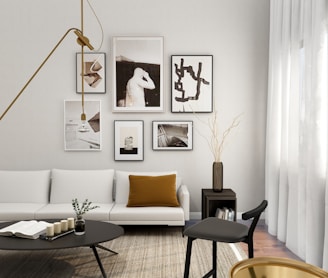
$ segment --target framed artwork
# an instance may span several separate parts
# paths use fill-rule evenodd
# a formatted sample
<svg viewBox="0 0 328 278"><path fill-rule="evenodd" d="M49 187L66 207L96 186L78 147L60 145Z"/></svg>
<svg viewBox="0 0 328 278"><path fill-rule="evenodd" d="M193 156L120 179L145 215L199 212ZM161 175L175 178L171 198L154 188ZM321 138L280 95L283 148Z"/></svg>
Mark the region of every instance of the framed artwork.
<svg viewBox="0 0 328 278"><path fill-rule="evenodd" d="M153 121L152 125L153 135L153 150L193 150L193 121Z"/></svg>
<svg viewBox="0 0 328 278"><path fill-rule="evenodd" d="M138 161L143 160L144 154L143 121L138 120L132 121L125 121L115 120L114 123L114 132L115 136L114 141L114 159L117 161Z"/></svg>
<svg viewBox="0 0 328 278"><path fill-rule="evenodd" d="M114 37L113 40L113 99L113 112L163 112L163 50L163 37Z"/></svg>
<svg viewBox="0 0 328 278"><path fill-rule="evenodd" d="M84 52L84 93L106 93L106 76L105 53L95 52ZM81 70L81 59L82 53L76 53L76 89L77 93L82 93Z"/></svg>
<svg viewBox="0 0 328 278"><path fill-rule="evenodd" d="M100 100L89 100L85 101L84 106L84 111L86 115L86 121L84 122L81 121L81 112L82 114L81 101L79 100L64 100L64 145L65 151L101 151L101 114L100 110L101 106Z"/></svg>
<svg viewBox="0 0 328 278"><path fill-rule="evenodd" d="M213 55L198 55L200 56L188 55L181 56L179 55L172 55L171 58L171 94L172 92L171 101L171 111L174 112L186 113L199 112L213 112Z"/></svg>

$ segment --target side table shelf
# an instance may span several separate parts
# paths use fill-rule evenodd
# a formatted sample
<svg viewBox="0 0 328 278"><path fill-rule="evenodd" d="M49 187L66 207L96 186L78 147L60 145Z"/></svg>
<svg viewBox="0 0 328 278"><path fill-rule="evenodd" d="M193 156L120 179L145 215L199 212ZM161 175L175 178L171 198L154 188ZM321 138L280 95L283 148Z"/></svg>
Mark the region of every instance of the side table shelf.
<svg viewBox="0 0 328 278"><path fill-rule="evenodd" d="M235 211L234 219L236 222L237 206L237 202L236 193L231 189L224 189L220 192L216 192L211 189L202 189L202 219L215 216L216 210L219 208L228 207L226 208L230 208Z"/></svg>

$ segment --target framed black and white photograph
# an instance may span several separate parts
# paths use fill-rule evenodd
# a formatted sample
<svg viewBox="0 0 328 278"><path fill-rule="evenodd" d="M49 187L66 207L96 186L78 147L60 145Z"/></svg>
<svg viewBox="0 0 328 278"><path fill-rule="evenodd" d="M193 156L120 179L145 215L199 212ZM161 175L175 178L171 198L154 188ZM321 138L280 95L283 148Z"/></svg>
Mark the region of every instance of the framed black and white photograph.
<svg viewBox="0 0 328 278"><path fill-rule="evenodd" d="M152 125L153 133L153 150L193 150L193 121L153 121Z"/></svg>
<svg viewBox="0 0 328 278"><path fill-rule="evenodd" d="M113 37L113 112L164 112L163 100L163 37Z"/></svg>
<svg viewBox="0 0 328 278"><path fill-rule="evenodd" d="M213 55L172 55L171 58L171 95L171 112L186 113L200 112L209 113L213 111Z"/></svg>
<svg viewBox="0 0 328 278"><path fill-rule="evenodd" d="M84 52L84 75L83 79L84 87L84 93L106 93L106 74L105 53L95 52ZM78 52L80 53L76 53L76 89L77 93L82 93L82 69L81 65L82 61L81 59L82 53Z"/></svg>
<svg viewBox="0 0 328 278"><path fill-rule="evenodd" d="M64 145L65 151L101 151L101 111L100 113L101 104L100 100L88 100L84 102L84 112L86 115L86 121L81 120L82 109L82 105L80 100L64 100Z"/></svg>
<svg viewBox="0 0 328 278"><path fill-rule="evenodd" d="M115 120L114 123L114 131L115 135L114 142L114 157L116 161L142 161L144 158L144 154L143 121L139 120L131 121L125 121Z"/></svg>

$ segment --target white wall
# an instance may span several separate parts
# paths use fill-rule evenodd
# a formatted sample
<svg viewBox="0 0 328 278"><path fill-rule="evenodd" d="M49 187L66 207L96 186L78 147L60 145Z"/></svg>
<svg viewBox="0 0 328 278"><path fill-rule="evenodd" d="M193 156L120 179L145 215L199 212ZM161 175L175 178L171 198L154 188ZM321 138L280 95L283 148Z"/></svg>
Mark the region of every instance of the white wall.
<svg viewBox="0 0 328 278"><path fill-rule="evenodd" d="M228 140L223 155L225 186L237 191L238 211L243 211L254 206L264 198L264 157L269 27L269 0L122 0L118 1L100 0L91 0L104 29L104 41L101 51L107 52L107 94L87 95L85 99L98 99L102 101L102 115L103 147L101 152L65 152L63 141L63 100L68 99L81 99L75 92L75 53L81 49L75 44L75 35L69 36L14 106L0 123L0 169L35 169L58 168L81 169L112 168L126 170L178 170L191 191L191 212L201 212L201 188L211 187L211 170L213 158L205 140L199 133L208 136L210 131L192 114L170 113L170 55L207 54L214 56L214 102L219 114L220 129L225 130L235 116L242 113L241 124ZM1 89L0 114L3 111L66 30L70 27L80 27L80 0L52 0L1 0L0 19L1 48L0 57ZM112 113L111 40L113 36L164 36L165 113ZM151 125L152 120L193 120L195 126L193 151L153 151L151 141L152 132ZM113 156L114 120L127 120L136 119L144 121L144 162L115 162ZM100 43L101 34L97 22L85 3L85 32L96 48ZM198 117L206 121L212 114L202 114Z"/></svg>

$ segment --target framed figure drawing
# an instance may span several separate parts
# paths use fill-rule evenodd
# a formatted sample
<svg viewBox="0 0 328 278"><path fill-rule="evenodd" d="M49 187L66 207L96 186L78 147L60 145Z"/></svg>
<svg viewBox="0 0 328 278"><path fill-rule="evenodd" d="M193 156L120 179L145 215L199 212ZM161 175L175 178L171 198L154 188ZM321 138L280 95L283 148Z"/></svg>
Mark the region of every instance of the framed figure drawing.
<svg viewBox="0 0 328 278"><path fill-rule="evenodd" d="M101 150L101 123L100 100L86 100L84 104L84 109L86 116L86 121L84 122L81 121L81 100L64 100L64 146L66 151L97 151Z"/></svg>
<svg viewBox="0 0 328 278"><path fill-rule="evenodd" d="M95 52L85 52L84 55L84 93L106 93L106 72L105 57L105 53ZM77 93L82 93L81 70L81 58L82 54L77 52L76 57L76 89Z"/></svg>
<svg viewBox="0 0 328 278"><path fill-rule="evenodd" d="M114 37L113 40L113 102L113 112L163 112L163 37Z"/></svg>
<svg viewBox="0 0 328 278"><path fill-rule="evenodd" d="M143 151L144 146L143 129L143 121L123 121L115 120L114 123L114 132L115 136L114 141L114 159L117 161L134 161L143 160L144 154L144 149Z"/></svg>
<svg viewBox="0 0 328 278"><path fill-rule="evenodd" d="M153 121L153 150L193 150L193 121Z"/></svg>
<svg viewBox="0 0 328 278"><path fill-rule="evenodd" d="M209 113L213 111L213 55L200 55L196 56L192 55L173 55L171 58L171 94L172 92L171 101L171 108L172 112L178 112L182 113L205 112Z"/></svg>

